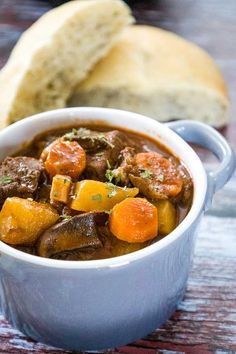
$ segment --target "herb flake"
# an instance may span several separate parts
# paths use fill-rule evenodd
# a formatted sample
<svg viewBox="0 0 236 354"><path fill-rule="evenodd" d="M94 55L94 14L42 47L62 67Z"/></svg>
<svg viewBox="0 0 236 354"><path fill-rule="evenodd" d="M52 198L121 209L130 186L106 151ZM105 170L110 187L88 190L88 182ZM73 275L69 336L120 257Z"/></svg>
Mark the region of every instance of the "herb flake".
<svg viewBox="0 0 236 354"><path fill-rule="evenodd" d="M114 177L115 177L113 171L109 169L107 170L106 171L105 176L107 180L111 183Z"/></svg>
<svg viewBox="0 0 236 354"><path fill-rule="evenodd" d="M113 149L115 146L107 139L103 133L100 133L99 136L100 140L102 141L107 145Z"/></svg>
<svg viewBox="0 0 236 354"><path fill-rule="evenodd" d="M108 159L107 158L106 162L108 169L112 170L111 169L111 165Z"/></svg>
<svg viewBox="0 0 236 354"><path fill-rule="evenodd" d="M108 210L106 210L105 213L109 215L113 214L112 213L112 209Z"/></svg>
<svg viewBox="0 0 236 354"><path fill-rule="evenodd" d="M4 175L6 176L2 176L0 179L0 184L5 185L9 184L13 181L11 177L12 176Z"/></svg>
<svg viewBox="0 0 236 354"><path fill-rule="evenodd" d="M68 178L64 178L63 183L66 184L71 182L72 181Z"/></svg>
<svg viewBox="0 0 236 354"><path fill-rule="evenodd" d="M73 216L67 215L60 215L60 218L64 220L70 220L72 217Z"/></svg>
<svg viewBox="0 0 236 354"><path fill-rule="evenodd" d="M146 169L142 169L142 173L141 171L140 176L143 178L150 178L152 175L153 174L150 170Z"/></svg>
<svg viewBox="0 0 236 354"><path fill-rule="evenodd" d="M164 182L164 178L165 179L163 174L159 174L157 177L157 180L161 182Z"/></svg>
<svg viewBox="0 0 236 354"><path fill-rule="evenodd" d="M111 183L107 183L107 184L109 191L107 195L108 198L110 198L114 197L117 193L117 186L115 186L115 185Z"/></svg>
<svg viewBox="0 0 236 354"><path fill-rule="evenodd" d="M81 127L77 132L78 135L83 136L91 134L91 131L89 129Z"/></svg>
<svg viewBox="0 0 236 354"><path fill-rule="evenodd" d="M102 200L102 196L99 192L98 194L92 195L91 198L94 202L95 201L101 202Z"/></svg>
<svg viewBox="0 0 236 354"><path fill-rule="evenodd" d="M73 128L72 131L64 135L65 138L71 141L76 138L77 134L78 134L78 130L75 128Z"/></svg>

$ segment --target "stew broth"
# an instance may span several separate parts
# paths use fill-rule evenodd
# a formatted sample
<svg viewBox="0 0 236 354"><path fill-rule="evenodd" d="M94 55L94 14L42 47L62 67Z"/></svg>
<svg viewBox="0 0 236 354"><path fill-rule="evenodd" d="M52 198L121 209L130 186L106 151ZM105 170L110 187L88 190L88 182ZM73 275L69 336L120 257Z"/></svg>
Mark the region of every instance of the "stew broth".
<svg viewBox="0 0 236 354"><path fill-rule="evenodd" d="M114 127L91 125L48 131L36 137L33 141L12 157L5 158L0 167L0 201L2 208L0 214L0 234L1 240L22 251L43 257L66 260L89 260L115 257L139 250L163 238L177 226L186 216L191 206L193 194L193 185L190 175L179 159L172 154L167 148L148 136ZM138 208L143 211L143 216L138 213ZM128 212L124 213L125 207Z"/></svg>

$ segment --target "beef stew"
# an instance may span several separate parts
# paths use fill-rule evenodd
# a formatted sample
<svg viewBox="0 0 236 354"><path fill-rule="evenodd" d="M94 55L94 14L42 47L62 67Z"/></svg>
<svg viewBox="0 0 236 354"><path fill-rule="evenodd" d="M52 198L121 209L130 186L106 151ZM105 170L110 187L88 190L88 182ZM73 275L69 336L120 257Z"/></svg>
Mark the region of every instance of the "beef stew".
<svg viewBox="0 0 236 354"><path fill-rule="evenodd" d="M193 190L192 180L185 166L165 147L145 135L106 126L90 126L65 129L59 129L41 134L13 157L8 157L0 164L0 240L24 252L43 257L64 260L90 260L116 257L139 250L168 235L186 216L192 204Z"/></svg>

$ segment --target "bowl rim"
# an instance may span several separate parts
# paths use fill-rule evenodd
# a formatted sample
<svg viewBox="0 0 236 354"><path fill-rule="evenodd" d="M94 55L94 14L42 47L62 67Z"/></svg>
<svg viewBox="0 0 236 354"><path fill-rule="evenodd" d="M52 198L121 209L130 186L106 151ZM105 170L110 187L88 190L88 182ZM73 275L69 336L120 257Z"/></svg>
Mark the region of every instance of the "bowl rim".
<svg viewBox="0 0 236 354"><path fill-rule="evenodd" d="M157 142L161 132L164 133L174 139L175 143L182 147L184 154L189 156L190 161L187 167L194 181L194 193L193 202L190 211L184 219L170 234L158 241L142 249L129 254L111 258L98 260L78 261L69 261L44 258L26 253L18 250L0 241L0 252L20 261L40 266L53 268L68 269L90 269L113 268L120 267L142 259L159 252L172 244L186 232L199 217L203 209L207 192L207 175L200 159L193 149L179 136L166 125L146 116L131 112L111 108L89 107L75 107L71 108L66 108L49 111L37 114L19 121L7 127L0 132L0 141L18 130L30 125L35 126L39 123L39 126L49 120L60 120L60 122L64 122L59 128L64 125L71 125L67 122L74 120L94 121L106 122L110 125L110 119L114 117L119 120L119 126L128 129L124 122L128 119L135 119L135 124L158 128L158 133L156 137ZM193 165L197 170L197 174L192 174L193 170ZM201 193L195 191L201 185ZM182 155L178 154L177 155L182 161ZM132 129L128 128L129 130L138 131L136 128ZM65 116L70 118L70 120L66 120ZM49 130L43 128L42 132ZM145 135L150 135L145 130ZM41 130L35 134L40 134Z"/></svg>

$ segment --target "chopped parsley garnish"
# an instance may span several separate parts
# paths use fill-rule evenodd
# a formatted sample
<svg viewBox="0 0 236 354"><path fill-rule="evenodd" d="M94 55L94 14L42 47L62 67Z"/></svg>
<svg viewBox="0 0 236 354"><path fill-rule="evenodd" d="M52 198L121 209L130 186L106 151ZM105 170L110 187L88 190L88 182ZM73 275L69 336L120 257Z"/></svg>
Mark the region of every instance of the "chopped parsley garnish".
<svg viewBox="0 0 236 354"><path fill-rule="evenodd" d="M96 139L100 139L100 141L109 146L110 146L113 150L114 146L106 137L104 133L101 133L97 134L93 132L86 128L82 128L84 127L78 129L74 128L73 127L72 131L64 135L64 138L69 140L71 141L75 139L80 139L78 138L85 140L85 139L89 139L93 142L91 143L95 143Z"/></svg>
<svg viewBox="0 0 236 354"><path fill-rule="evenodd" d="M90 134L91 133L89 129L81 127L77 132L77 134L81 136L85 136L86 134L86 136Z"/></svg>
<svg viewBox="0 0 236 354"><path fill-rule="evenodd" d="M71 141L77 136L78 132L78 130L74 128L73 127L72 131L64 135L65 138Z"/></svg>
<svg viewBox="0 0 236 354"><path fill-rule="evenodd" d="M106 170L105 176L109 183L113 183L112 182L115 178L115 183L118 184L119 184L120 181L121 183L121 176L119 174L117 175L111 170Z"/></svg>
<svg viewBox="0 0 236 354"><path fill-rule="evenodd" d="M159 174L157 177L157 180L161 182L164 182L164 178L165 179L163 174Z"/></svg>
<svg viewBox="0 0 236 354"><path fill-rule="evenodd" d="M108 193L108 198L110 198L114 197L117 193L117 191L115 189L111 191Z"/></svg>
<svg viewBox="0 0 236 354"><path fill-rule="evenodd" d="M94 143L95 145L96 139L96 133L94 136L93 132L86 128L80 128L77 133L78 138L80 138L82 140L90 140L93 146Z"/></svg>
<svg viewBox="0 0 236 354"><path fill-rule="evenodd" d="M107 195L109 199L110 198L114 197L117 193L117 186L115 186L115 185L111 183L107 183L107 184L109 191Z"/></svg>
<svg viewBox="0 0 236 354"><path fill-rule="evenodd" d="M94 139L92 135L91 137L91 131L89 129L85 128L78 128L80 129L73 128L72 131L64 135L65 138L71 141L76 138L87 139L87 138L92 140Z"/></svg>
<svg viewBox="0 0 236 354"><path fill-rule="evenodd" d="M4 175L6 176L2 176L0 179L0 184L5 185L10 184L12 182L12 178L10 176Z"/></svg>
<svg viewBox="0 0 236 354"><path fill-rule="evenodd" d="M112 170L108 169L109 170L106 170L105 176L107 180L111 183L113 179L115 176Z"/></svg>
<svg viewBox="0 0 236 354"><path fill-rule="evenodd" d="M72 218L72 216L68 215L60 215L60 218L64 220L68 220Z"/></svg>
<svg viewBox="0 0 236 354"><path fill-rule="evenodd" d="M141 171L140 176L143 178L150 178L152 176L152 172L150 170L146 169L142 169L142 173Z"/></svg>
<svg viewBox="0 0 236 354"><path fill-rule="evenodd" d="M69 178L64 178L63 183L65 184L71 182Z"/></svg>
<svg viewBox="0 0 236 354"><path fill-rule="evenodd" d="M116 184L118 184L121 180L121 176L119 174L116 176L115 177Z"/></svg>
<svg viewBox="0 0 236 354"><path fill-rule="evenodd" d="M92 195L91 199L94 201L98 201L101 202L102 200L102 196L99 192L99 194Z"/></svg>
<svg viewBox="0 0 236 354"><path fill-rule="evenodd" d="M102 132L101 134L100 132L99 136L100 140L104 142L105 144L109 146L113 149L115 146L111 143L109 141Z"/></svg>
<svg viewBox="0 0 236 354"><path fill-rule="evenodd" d="M84 128L80 128L77 133L78 138L80 138L82 140L90 140L92 144L95 144L96 140L96 134L93 133L93 132L88 129Z"/></svg>
<svg viewBox="0 0 236 354"><path fill-rule="evenodd" d="M54 192L53 195L54 197L58 197L59 195L59 193L58 192Z"/></svg>
<svg viewBox="0 0 236 354"><path fill-rule="evenodd" d="M109 215L113 214L112 213L112 209L108 210L106 210L105 213Z"/></svg>
<svg viewBox="0 0 236 354"><path fill-rule="evenodd" d="M106 161L108 169L111 169L111 165L108 159Z"/></svg>

